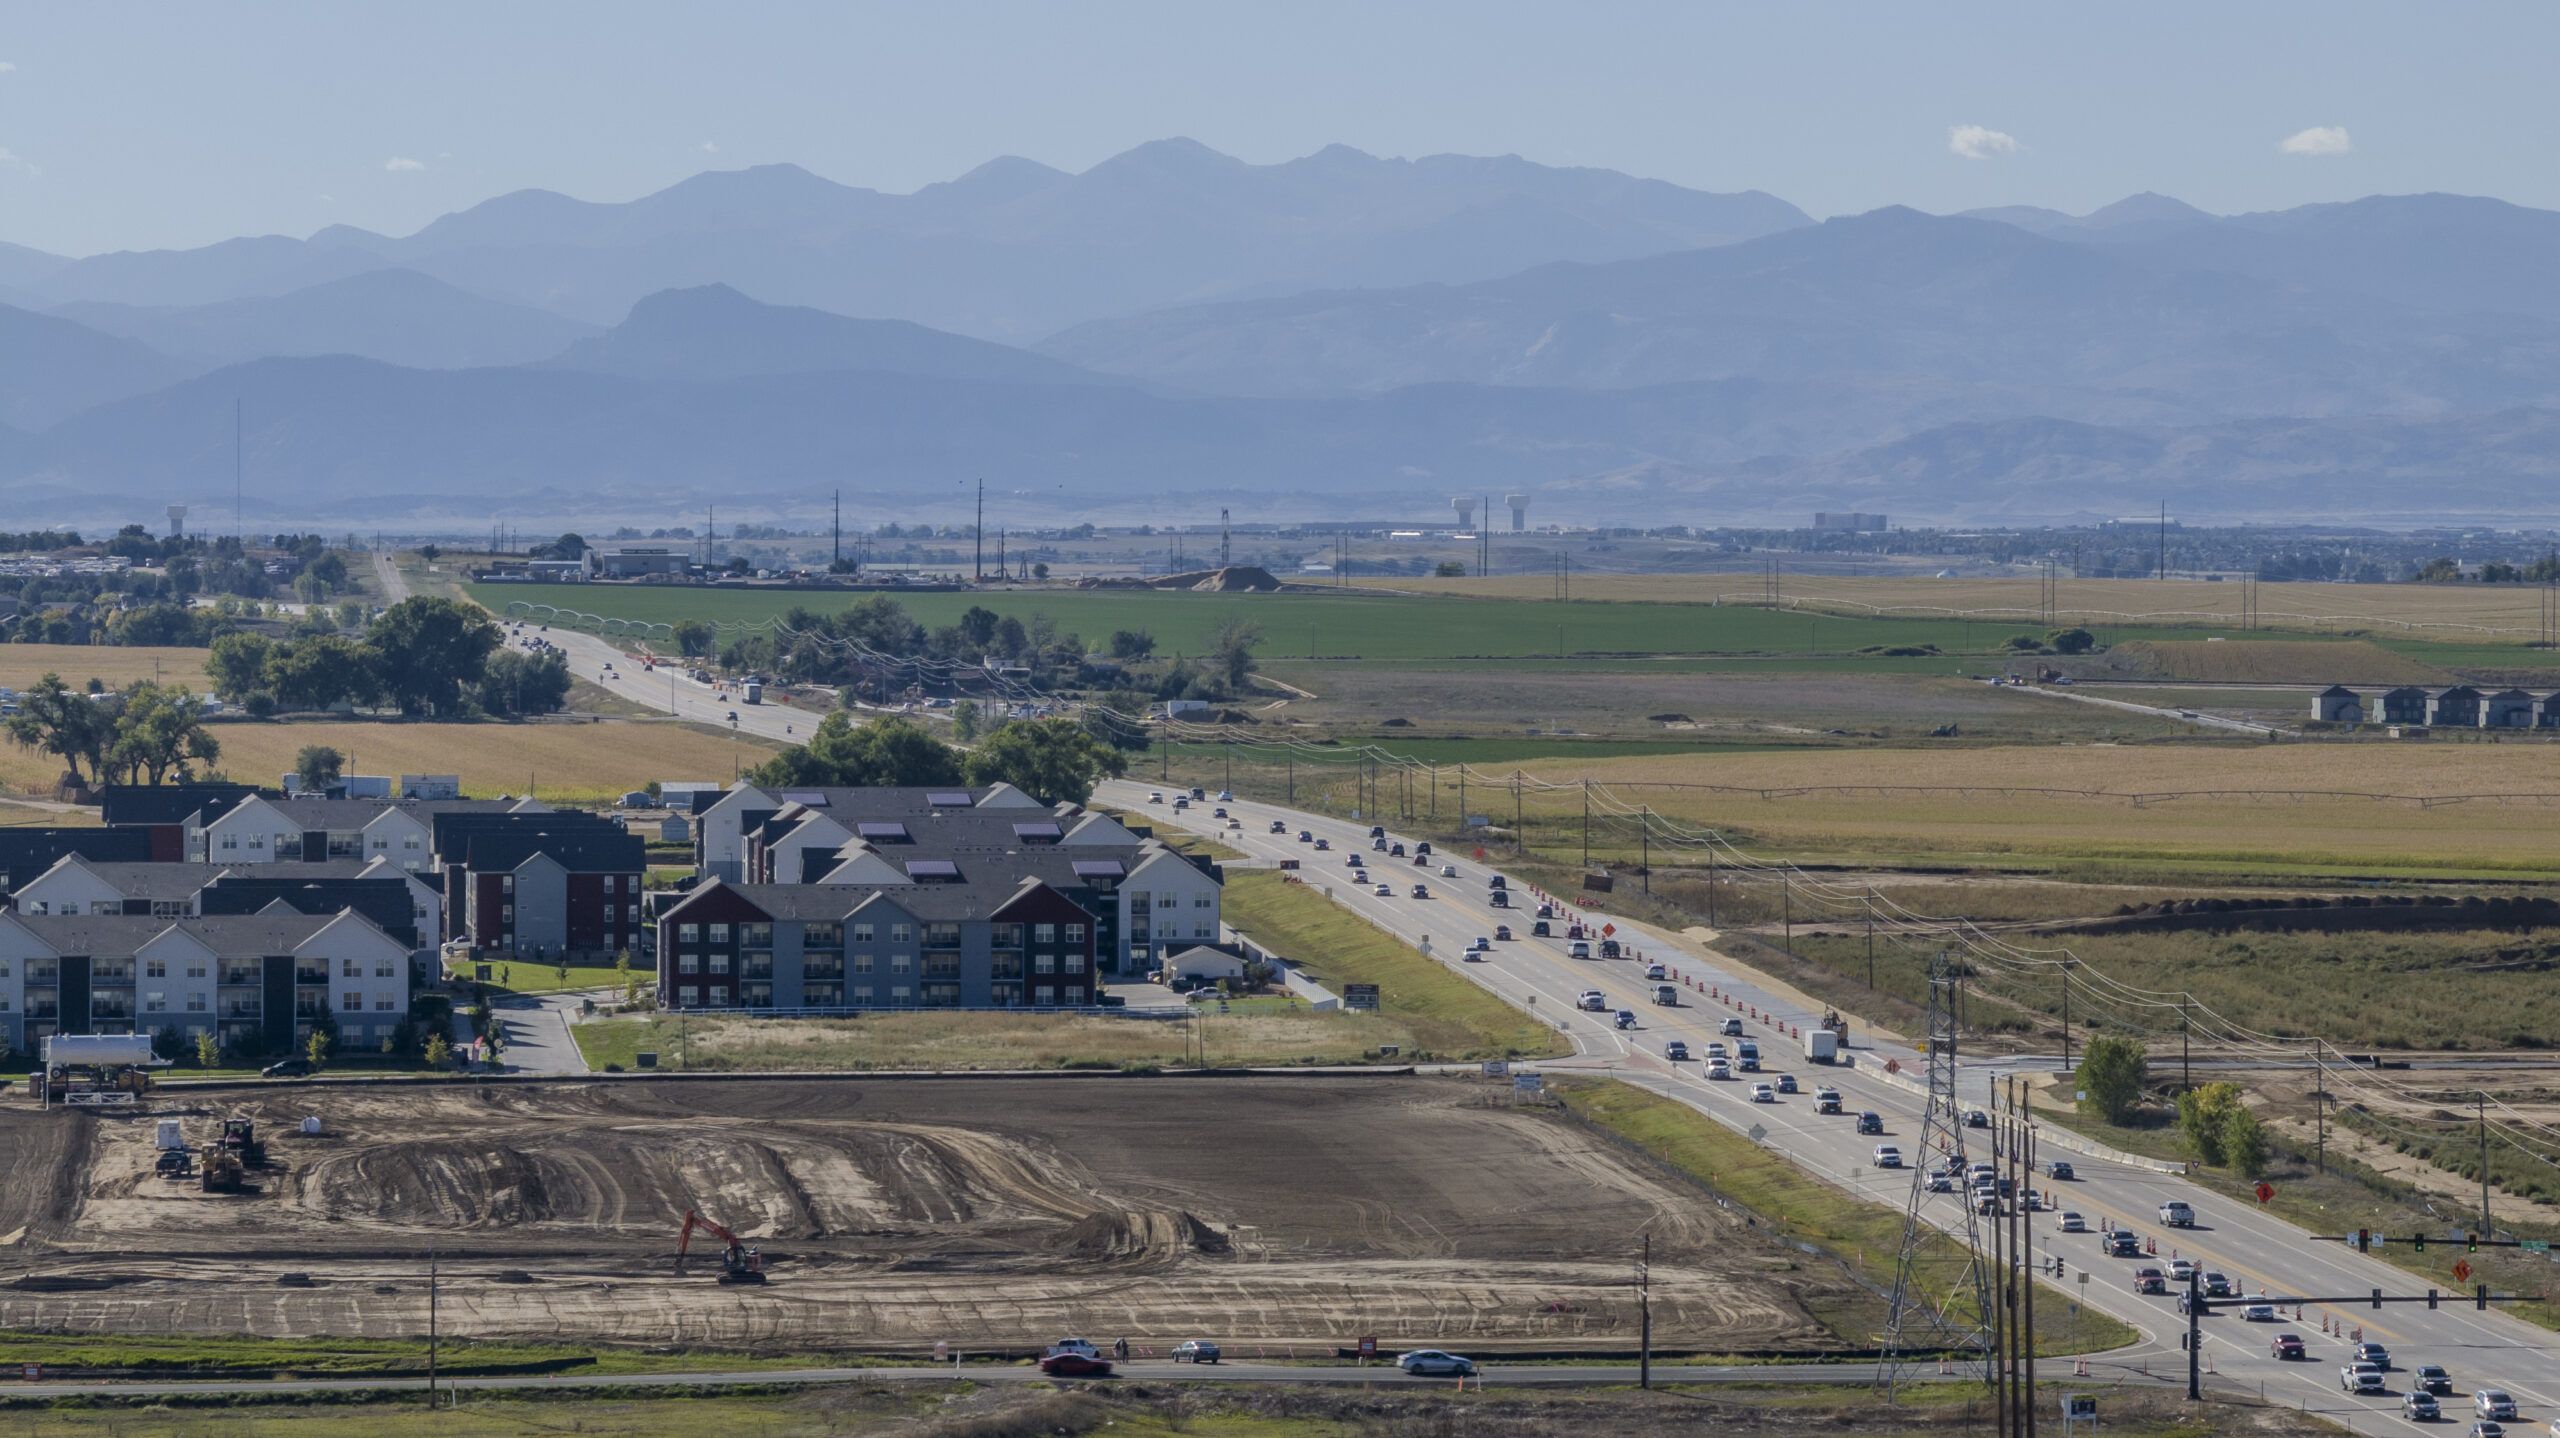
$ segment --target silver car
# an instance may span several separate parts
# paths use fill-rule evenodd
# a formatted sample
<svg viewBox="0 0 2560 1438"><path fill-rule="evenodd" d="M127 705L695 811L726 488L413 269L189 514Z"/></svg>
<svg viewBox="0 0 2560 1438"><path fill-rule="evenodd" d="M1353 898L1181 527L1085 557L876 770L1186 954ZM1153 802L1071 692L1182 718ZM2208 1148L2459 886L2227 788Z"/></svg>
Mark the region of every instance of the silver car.
<svg viewBox="0 0 2560 1438"><path fill-rule="evenodd" d="M1477 1366L1468 1358L1438 1350L1417 1350L1402 1354L1395 1361L1396 1366L1405 1373L1416 1376L1474 1376Z"/></svg>

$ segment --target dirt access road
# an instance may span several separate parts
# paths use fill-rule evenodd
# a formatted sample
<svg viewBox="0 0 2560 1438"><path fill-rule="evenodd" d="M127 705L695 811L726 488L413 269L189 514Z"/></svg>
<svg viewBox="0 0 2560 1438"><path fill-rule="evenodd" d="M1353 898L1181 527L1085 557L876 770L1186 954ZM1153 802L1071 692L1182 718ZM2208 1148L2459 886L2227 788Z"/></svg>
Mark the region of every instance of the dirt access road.
<svg viewBox="0 0 2560 1438"><path fill-rule="evenodd" d="M631 1081L563 1085L249 1091L237 1107L259 1117L275 1155L254 1196L208 1196L149 1178L150 1117L0 1110L0 1326L98 1331L388 1336L423 1334L425 1252L439 1252L446 1334L806 1351L1030 1346L1073 1331L1162 1345L1201 1334L1277 1352L1328 1347L1368 1332L1388 1344L1626 1348L1637 1331L1629 1277L1640 1231L1652 1232L1656 1343L1702 1351L1838 1348L1806 1307L1846 1293L1848 1277L1762 1240L1733 1216L1546 1111L1509 1107L1503 1085L1455 1079ZM673 1273L675 1227L695 1205L760 1245L773 1275L764 1288L719 1287L703 1254L688 1277ZM187 1118L199 1139L229 1104ZM321 1117L325 1137L295 1131L304 1114Z"/></svg>

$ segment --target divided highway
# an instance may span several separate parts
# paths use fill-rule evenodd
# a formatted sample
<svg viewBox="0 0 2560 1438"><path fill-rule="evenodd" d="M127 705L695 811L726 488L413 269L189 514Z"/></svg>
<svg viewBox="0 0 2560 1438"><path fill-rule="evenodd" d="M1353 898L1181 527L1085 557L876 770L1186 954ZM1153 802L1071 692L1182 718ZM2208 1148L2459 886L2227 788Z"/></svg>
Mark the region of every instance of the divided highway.
<svg viewBox="0 0 2560 1438"><path fill-rule="evenodd" d="M1814 1028L1821 1016L1742 977L1700 946L1612 916L1631 957L1619 961L1569 959L1564 940L1530 937L1535 905L1525 883L1510 879L1518 908L1496 911L1486 897L1496 868L1451 851L1421 867L1369 851L1368 825L1249 801L1223 805L1243 826L1226 830L1211 801L1178 814L1144 782L1114 781L1096 798L1160 824L1212 835L1258 861L1300 860L1302 878L1332 900L1563 1030L1579 1056L1545 1065L1558 1071L1597 1068L1678 1098L1739 1132L1762 1127L1766 1142L1809 1170L1875 1200L1900 1207L1910 1193L1911 1172L1875 1168L1874 1146L1894 1143L1915 1163L1922 1105L1918 1086L1882 1073L1889 1059L1918 1075L1917 1054L1856 1033L1850 1068L1808 1064L1795 1030ZM2036 1216L2035 1254L2067 1264L2066 1296L2142 1329L2148 1344L2092 1362L2096 1372L2183 1373L2176 1298L2132 1293L2133 1269L2183 1256L2228 1277L2242 1295L2341 1295L2421 1292L2428 1282L2155 1169L2056 1148L2050 1125L2039 1156L2068 1159L2077 1178L2041 1184L2094 1232L2063 1233L2056 1212ZM2269 1400L2304 1407L2373 1434L2425 1428L2400 1416L2411 1368L2441 1363L2455 1378L2445 1417L2469 1422L2475 1388L2502 1387L2521 1405L2520 1433L2560 1421L2560 1337L2496 1311L2477 1312L2448 1273L2444 1306L2312 1306L2274 1322L2247 1322L2231 1310L2203 1319L2206 1354L2220 1383L2264 1388ZM1692 982L1738 998L1766 1072L1721 1082L1704 1078L1704 1047L1736 1012ZM2383 1395L2349 1396L2339 1384L2358 1325L2364 1339L2388 1344L2392 1360ZM2104 1258L2095 1229L2127 1227L2157 1250L2141 1260ZM1683 981L1679 1007L1655 1006L1646 963L1666 963ZM1751 1083L1791 1072L1802 1090L1771 1105L1750 1102ZM2002 1067L1975 1063L1964 1072L1968 1102L1984 1102ZM1517 936L1478 962L1463 961L1463 949L1507 922ZM2175 1197L2195 1206L2196 1226L2173 1229L2157 1221L2160 1204ZM2048 1332L2070 1321L2050 1282L2037 1319ZM1847 1112L1835 1118L1814 1113L1813 1089L1839 1088ZM1960 1225L1959 1197L1931 1195L1932 1221ZM2279 1361L2270 1349L2277 1333L2299 1334L2307 1356ZM1377 896L1347 863L1357 853L1394 894ZM1854 1116L1864 1110L1883 1116L1883 1136L1858 1136ZM1574 1001L1587 988L1604 994L1608 1012L1580 1012ZM1677 1063L1662 1056L1667 1041L1682 1040L1699 1059ZM2047 1364L2041 1376L2059 1389L2069 1383L2069 1364ZM1297 840L1301 830L1330 842L1324 854ZM1619 1009L1637 1015L1631 1031L1614 1024ZM1431 898L1409 898L1414 882L1427 884Z"/></svg>

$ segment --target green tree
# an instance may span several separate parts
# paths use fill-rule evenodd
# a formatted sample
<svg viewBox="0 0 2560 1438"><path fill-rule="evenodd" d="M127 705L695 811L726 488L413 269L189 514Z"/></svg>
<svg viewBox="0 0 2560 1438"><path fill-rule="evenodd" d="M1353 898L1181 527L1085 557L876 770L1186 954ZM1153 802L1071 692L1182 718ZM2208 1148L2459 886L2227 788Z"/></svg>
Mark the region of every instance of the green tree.
<svg viewBox="0 0 2560 1438"><path fill-rule="evenodd" d="M2428 561L2417 570L2414 577L2419 583L2448 583L2457 581L2461 578L2459 562L2450 557L2438 557Z"/></svg>
<svg viewBox="0 0 2560 1438"><path fill-rule="evenodd" d="M555 713L567 704L572 676L565 657L555 650L534 654L506 649L492 656L473 691L483 709L491 714L516 716Z"/></svg>
<svg viewBox="0 0 2560 1438"><path fill-rule="evenodd" d="M2076 1088L2084 1095L2078 1102L2079 1111L2100 1117L2112 1124L2123 1124L2139 1105L2147 1070L2147 1052L2139 1040L2114 1036L2103 1036L2090 1040L2076 1073Z"/></svg>
<svg viewBox="0 0 2560 1438"><path fill-rule="evenodd" d="M672 636L680 654L687 657L702 657L712 653L716 639L716 631L710 623L694 619L681 619L672 624Z"/></svg>
<svg viewBox="0 0 2560 1438"><path fill-rule="evenodd" d="M1208 657L1208 664L1225 682L1229 691L1241 690L1259 664L1252 650L1262 641L1262 629L1257 623L1230 617L1221 623L1214 635Z"/></svg>
<svg viewBox="0 0 2560 1438"><path fill-rule="evenodd" d="M1157 644L1151 633L1145 630L1124 630L1114 631L1109 640L1109 652L1112 657L1126 661L1139 661L1151 657Z"/></svg>
<svg viewBox="0 0 2560 1438"><path fill-rule="evenodd" d="M367 638L371 647L391 660L384 670L385 688L404 713L449 716L461 710L464 688L481 680L491 655L502 645L502 631L479 610L439 597L414 597L391 607L373 626Z"/></svg>
<svg viewBox="0 0 2560 1438"><path fill-rule="evenodd" d="M343 774L345 755L332 745L305 745L297 752L295 773L299 786L305 790L321 791L337 781Z"/></svg>
<svg viewBox="0 0 2560 1438"><path fill-rule="evenodd" d="M267 688L267 664L276 645L264 635L247 632L221 635L213 641L205 665L216 695L232 703L245 704L250 696Z"/></svg>
<svg viewBox="0 0 2560 1438"><path fill-rule="evenodd" d="M215 1031L207 1030L196 1035L194 1042L195 1062L199 1068L210 1069L218 1066L221 1058L221 1043Z"/></svg>
<svg viewBox="0 0 2560 1438"><path fill-rule="evenodd" d="M2215 1081L2181 1093L2177 1102L2178 1127L2198 1159L2207 1165L2219 1167L2227 1162L2226 1140L2233 1114L2244 1111L2239 1086L2227 1081Z"/></svg>
<svg viewBox="0 0 2560 1438"><path fill-rule="evenodd" d="M431 1032L426 1039L422 1049L424 1061L432 1069L444 1069L450 1062L453 1048L445 1035L439 1032Z"/></svg>
<svg viewBox="0 0 2560 1438"><path fill-rule="evenodd" d="M1454 560L1441 561L1433 567L1432 576L1442 578L1457 578L1467 576L1467 567L1463 562Z"/></svg>
<svg viewBox="0 0 2560 1438"><path fill-rule="evenodd" d="M632 956L628 948L617 952L615 964L618 984L626 1004L637 1004L640 982L633 967Z"/></svg>
<svg viewBox="0 0 2560 1438"><path fill-rule="evenodd" d="M2271 1144L2265 1128L2254 1112L2243 1106L2236 1106L2225 1118L2220 1139L2225 1164L2243 1177L2255 1179L2264 1176L2271 1159Z"/></svg>
<svg viewBox="0 0 2560 1438"><path fill-rule="evenodd" d="M2046 637L2046 644L2056 653L2067 655L2087 654L2095 645L2095 637L2085 628L2072 627L2050 631Z"/></svg>
<svg viewBox="0 0 2560 1438"><path fill-rule="evenodd" d="M1086 802L1101 779L1125 773L1127 761L1122 751L1097 741L1080 721L1066 717L1004 723L986 736L968 755L967 774L972 785L1008 783L1045 803Z"/></svg>
<svg viewBox="0 0 2560 1438"><path fill-rule="evenodd" d="M48 673L19 696L19 712L7 721L7 732L18 747L59 756L72 782L83 785L104 780L108 752L114 741L114 721L106 706L67 686L58 673Z"/></svg>
<svg viewBox="0 0 2560 1438"><path fill-rule="evenodd" d="M377 702L387 689L386 679L402 662L395 654L373 644L333 635L313 635L270 650L266 661L264 686L285 710L323 710L341 703L363 705Z"/></svg>
<svg viewBox="0 0 2560 1438"><path fill-rule="evenodd" d="M952 719L954 735L959 741L966 743L975 739L979 734L980 710L975 700L964 699L957 702L952 708Z"/></svg>
<svg viewBox="0 0 2560 1438"><path fill-rule="evenodd" d="M760 786L815 787L921 786L961 784L964 772L960 753L911 720L879 717L857 727L842 711L827 715L805 745L783 751L748 773L749 781Z"/></svg>
<svg viewBox="0 0 2560 1438"><path fill-rule="evenodd" d="M220 744L205 722L203 701L190 691L138 680L114 703L113 739L105 757L105 769L129 782L157 784L173 776L182 782L192 777L198 764L210 766L220 757Z"/></svg>
<svg viewBox="0 0 2560 1438"><path fill-rule="evenodd" d="M323 1029L315 1028L307 1037L304 1047L304 1055L316 1069L326 1062L330 1046L329 1034Z"/></svg>

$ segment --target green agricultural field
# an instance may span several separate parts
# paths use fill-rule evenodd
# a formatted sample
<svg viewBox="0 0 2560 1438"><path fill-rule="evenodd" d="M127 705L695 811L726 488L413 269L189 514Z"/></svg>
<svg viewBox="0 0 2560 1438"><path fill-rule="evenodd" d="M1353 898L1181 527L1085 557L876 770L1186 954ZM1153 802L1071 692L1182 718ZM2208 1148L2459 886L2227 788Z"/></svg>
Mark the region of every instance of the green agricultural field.
<svg viewBox="0 0 2560 1438"><path fill-rule="evenodd" d="M973 605L1026 619L1039 614L1096 644L1120 628L1153 633L1160 653L1202 652L1222 622L1240 618L1262 626L1265 657L1409 660L1671 654L1825 660L1850 666L1883 657L1935 674L1983 667L2005 640L2035 626L1984 622L1848 618L1736 606L1300 593L1265 595L1106 590L920 592L896 597L928 627L948 626ZM687 618L726 624L757 624L798 605L822 612L849 606L855 597L823 592L710 590L654 586L474 584L469 595L496 613L518 602L543 604L628 622L669 624ZM2101 641L2178 637L2190 631L2130 629L2101 633ZM1861 649L1934 646L1942 655L1862 656ZM1960 652L1979 656L1968 664L1949 657Z"/></svg>

